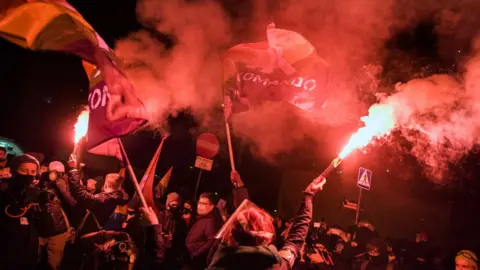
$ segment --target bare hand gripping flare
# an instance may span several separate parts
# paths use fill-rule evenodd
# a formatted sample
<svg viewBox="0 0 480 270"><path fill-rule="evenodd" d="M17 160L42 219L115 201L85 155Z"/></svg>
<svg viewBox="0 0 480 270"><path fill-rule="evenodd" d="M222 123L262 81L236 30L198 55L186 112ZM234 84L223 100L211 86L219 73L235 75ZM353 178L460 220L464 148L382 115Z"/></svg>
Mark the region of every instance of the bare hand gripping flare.
<svg viewBox="0 0 480 270"><path fill-rule="evenodd" d="M371 106L369 110L369 115L361 118L361 121L364 122L364 126L358 129L349 139L349 140L340 153L322 173L319 177L325 177L332 171L339 166L342 161L352 152L357 149L365 147L375 138L380 138L389 134L395 128L396 124L393 107L389 104L378 103Z"/></svg>

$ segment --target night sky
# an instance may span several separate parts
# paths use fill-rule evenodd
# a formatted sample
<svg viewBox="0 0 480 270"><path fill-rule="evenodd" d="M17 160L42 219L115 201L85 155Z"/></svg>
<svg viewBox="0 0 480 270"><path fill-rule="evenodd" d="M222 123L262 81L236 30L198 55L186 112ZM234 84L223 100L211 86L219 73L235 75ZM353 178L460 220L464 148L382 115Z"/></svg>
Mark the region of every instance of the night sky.
<svg viewBox="0 0 480 270"><path fill-rule="evenodd" d="M2 118L0 136L14 139L26 151L45 153L46 160L59 159L65 160L72 149L73 125L80 110L86 103L88 92L88 80L78 57L63 54L28 51L0 39L0 85L2 96L1 112ZM400 166L394 162L386 162L388 155L399 155L390 149L374 151L368 159L360 154L353 155L351 162L331 178L332 183L316 202L319 207L332 206L320 213L316 211L315 218L326 217L343 224L350 222L355 215L341 208L343 198L356 199L357 190L351 179L355 178L359 166L366 166L374 171L374 188L365 200L366 216L379 224L380 230L391 233L398 229L398 223L405 224L419 223L398 234L403 236L422 229L435 230L435 226L443 228L434 232L441 237L446 235L461 235L466 239L473 237L470 231L460 232L466 225L473 229L479 212L479 195L478 156L472 155L464 164L476 180L449 188L442 188L423 180L405 181L401 176L403 170L411 170L420 178L418 168L412 160L412 167ZM299 195L302 187L328 164L329 158L314 162L294 162L306 149L296 149L288 154L284 162L273 166L254 158L246 146L241 157L237 152L238 167L255 202L269 210L278 209L290 214L296 208L296 202L291 198L278 198L279 191L295 190ZM181 115L176 119L171 120L172 134L166 144L157 168L157 175L162 176L170 166L174 166L171 189L191 196L199 170L192 167L195 159L195 136L188 132L196 123L187 115ZM111 47L120 38L142 27L135 19L135 1L129 0L115 1L115 9L111 9L113 1L79 1L70 1ZM160 141L159 135L152 132L143 131L126 137L124 141L132 163L140 171L146 167ZM400 35L389 42L386 46L395 46L406 51L417 47L416 53L425 52L430 61L440 65L451 66L450 60L442 61L430 54L435 46L435 38L427 26L420 26L417 36L404 38ZM216 158L213 171L204 175L200 190L217 192L227 198L230 186L228 178L230 168L226 154L226 143L222 141L221 154ZM415 204L422 204L423 213L396 212L391 216L393 209L415 208ZM398 215L411 215L410 219L397 221ZM235 138L236 149L240 149L242 144ZM436 212L446 212L443 216ZM385 65L388 73L388 60Z"/></svg>

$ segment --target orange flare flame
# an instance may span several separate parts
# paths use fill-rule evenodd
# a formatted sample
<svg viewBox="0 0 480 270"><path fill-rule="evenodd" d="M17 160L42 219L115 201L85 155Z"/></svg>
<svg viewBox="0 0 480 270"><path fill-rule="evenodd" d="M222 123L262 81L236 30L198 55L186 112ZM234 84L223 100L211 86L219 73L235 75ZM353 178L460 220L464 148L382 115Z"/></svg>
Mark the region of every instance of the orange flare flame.
<svg viewBox="0 0 480 270"><path fill-rule="evenodd" d="M375 104L369 108L369 115L361 118L361 120L365 125L357 130L357 132L352 135L346 145L340 153L339 158L343 159L353 151L356 149L364 147L370 143L373 138L379 138L388 134L394 128L396 123L394 115L394 111L393 107L389 104Z"/></svg>
<svg viewBox="0 0 480 270"><path fill-rule="evenodd" d="M75 134L74 137L74 143L77 144L80 140L80 139L86 135L88 128L89 115L89 111L87 110L83 110L79 115L77 121L77 122L74 127Z"/></svg>

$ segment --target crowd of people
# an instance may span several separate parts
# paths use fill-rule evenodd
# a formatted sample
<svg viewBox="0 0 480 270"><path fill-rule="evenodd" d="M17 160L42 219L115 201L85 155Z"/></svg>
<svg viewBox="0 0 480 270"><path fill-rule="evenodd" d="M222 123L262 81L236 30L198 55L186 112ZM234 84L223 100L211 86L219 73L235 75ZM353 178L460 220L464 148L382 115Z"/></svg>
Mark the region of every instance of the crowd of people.
<svg viewBox="0 0 480 270"><path fill-rule="evenodd" d="M328 226L325 221L312 221L313 208L312 199L326 185L326 178L318 177L304 190L297 214L288 220L270 214L249 201L248 192L237 170L231 172L232 193L229 199L219 199L214 193L202 193L196 202L184 200L180 194L173 192L157 197L156 205L145 208L140 204L129 179L122 173L107 173L101 184L85 175L83 168L72 154L68 162L53 161L47 164L42 163L34 154L24 154L7 160L7 150L0 147L0 269L181 269L185 270L206 269L361 269L478 269L478 257L472 250L457 251L454 261L450 262L439 252L431 251L427 233L418 233L413 243L404 243L379 237L373 224L363 221L346 229L336 225Z"/></svg>

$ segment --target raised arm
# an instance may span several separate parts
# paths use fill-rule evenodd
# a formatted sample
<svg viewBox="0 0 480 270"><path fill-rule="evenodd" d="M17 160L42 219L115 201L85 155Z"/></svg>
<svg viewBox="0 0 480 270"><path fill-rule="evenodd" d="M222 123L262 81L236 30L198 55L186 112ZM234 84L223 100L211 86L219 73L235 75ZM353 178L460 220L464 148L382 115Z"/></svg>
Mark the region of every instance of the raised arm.
<svg viewBox="0 0 480 270"><path fill-rule="evenodd" d="M300 207L294 219L286 240L284 245L279 252L282 258L286 260L291 269L296 259L299 255L300 251L308 233L309 228L312 218L313 206L312 202L315 195L319 190L322 190L323 186L326 182L326 178L316 178L306 189L303 193L303 199L300 205Z"/></svg>

